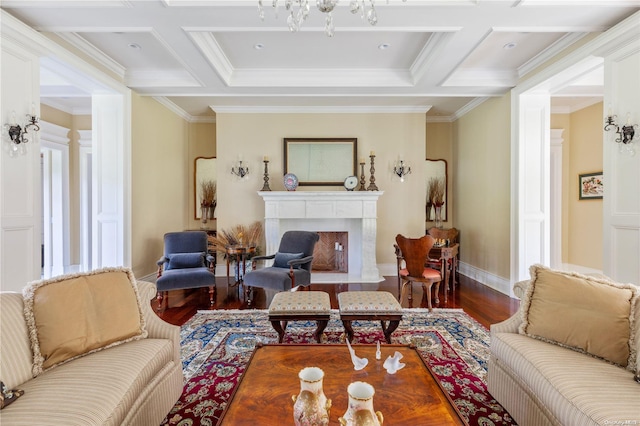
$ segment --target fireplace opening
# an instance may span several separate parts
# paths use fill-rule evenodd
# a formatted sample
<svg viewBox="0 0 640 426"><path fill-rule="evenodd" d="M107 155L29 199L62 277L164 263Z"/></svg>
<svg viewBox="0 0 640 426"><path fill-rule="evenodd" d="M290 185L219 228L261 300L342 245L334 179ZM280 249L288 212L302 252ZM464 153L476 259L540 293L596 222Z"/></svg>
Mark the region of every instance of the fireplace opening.
<svg viewBox="0 0 640 426"><path fill-rule="evenodd" d="M348 273L348 232L323 232L318 232L320 238L314 248L312 268L312 272Z"/></svg>

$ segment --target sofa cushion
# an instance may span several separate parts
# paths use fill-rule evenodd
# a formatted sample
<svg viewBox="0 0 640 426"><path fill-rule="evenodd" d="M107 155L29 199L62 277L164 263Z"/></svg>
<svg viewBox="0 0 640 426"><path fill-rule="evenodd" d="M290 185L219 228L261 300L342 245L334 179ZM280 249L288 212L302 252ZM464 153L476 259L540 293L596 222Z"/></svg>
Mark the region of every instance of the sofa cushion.
<svg viewBox="0 0 640 426"><path fill-rule="evenodd" d="M193 253L174 253L167 255L169 259L167 266L167 270L178 269L203 267L205 265L204 262L205 253L201 252L197 252Z"/></svg>
<svg viewBox="0 0 640 426"><path fill-rule="evenodd" d="M131 410L153 390L155 383L163 379L175 365L173 358L173 346L170 340L148 338L117 346L85 356L47 371L21 386L25 393L19 400L2 411L2 424L17 426L48 425L108 425L121 426Z"/></svg>
<svg viewBox="0 0 640 426"><path fill-rule="evenodd" d="M288 261L293 260L301 259L304 257L304 253L288 253L276 252L274 260L273 267L285 268L289 268ZM299 268L301 265L295 265L294 268Z"/></svg>
<svg viewBox="0 0 640 426"><path fill-rule="evenodd" d="M534 265L530 268L531 280L523 301L523 321L519 330L523 334L596 356L621 366L629 366L635 370L635 359L631 350L635 339L631 329L636 321L631 321L632 307L637 301L637 288L630 284L619 284L574 273L555 271L539 265Z"/></svg>
<svg viewBox="0 0 640 426"><path fill-rule="evenodd" d="M107 268L86 273L67 275L31 283L23 290L25 309L25 314L33 352L33 372L34 376L45 370L83 355L133 340L146 337L143 315L133 273L128 268Z"/></svg>
<svg viewBox="0 0 640 426"><path fill-rule="evenodd" d="M522 335L513 333L494 333L491 339L491 353L508 372L513 377L539 401L539 405L547 407L549 412L554 414L558 424L579 426L591 424L625 424L624 421L640 419L640 394L637 383L632 380L633 373L625 369L584 354Z"/></svg>

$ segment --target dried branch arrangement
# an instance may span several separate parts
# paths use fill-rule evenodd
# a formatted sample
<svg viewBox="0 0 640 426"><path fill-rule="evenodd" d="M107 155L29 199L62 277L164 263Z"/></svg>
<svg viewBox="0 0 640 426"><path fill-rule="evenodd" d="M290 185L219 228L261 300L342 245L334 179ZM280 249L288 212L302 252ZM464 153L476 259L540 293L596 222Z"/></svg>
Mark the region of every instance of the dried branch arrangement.
<svg viewBox="0 0 640 426"><path fill-rule="evenodd" d="M203 206L212 206L216 202L217 186L216 181L210 180L205 180L201 182L201 191L200 196L201 200Z"/></svg>
<svg viewBox="0 0 640 426"><path fill-rule="evenodd" d="M438 207L443 205L444 203L445 182L444 178L430 178L428 182L428 197L432 204Z"/></svg>
<svg viewBox="0 0 640 426"><path fill-rule="evenodd" d="M210 243L214 245L216 251L223 253L226 253L225 247L239 244L253 246L257 246L262 242L263 236L263 227L261 222L257 221L248 226L242 225L236 225L227 230L219 230L216 236L210 235L208 238Z"/></svg>

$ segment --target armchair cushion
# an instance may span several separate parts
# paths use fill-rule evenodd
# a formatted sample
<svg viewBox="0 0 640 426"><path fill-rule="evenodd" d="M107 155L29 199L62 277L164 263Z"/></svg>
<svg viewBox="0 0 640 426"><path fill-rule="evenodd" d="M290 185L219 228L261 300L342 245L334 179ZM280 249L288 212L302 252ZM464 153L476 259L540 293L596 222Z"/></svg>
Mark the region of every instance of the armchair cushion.
<svg viewBox="0 0 640 426"><path fill-rule="evenodd" d="M522 309L523 321L520 327L520 333L600 358L621 366L634 370L636 362L634 347L634 322L631 318L634 313L632 308L637 302L638 292L636 287L568 272L555 271L539 265L533 265L530 269L532 279L524 297Z"/></svg>
<svg viewBox="0 0 640 426"><path fill-rule="evenodd" d="M145 323L135 280L132 271L127 268L106 268L86 273L72 274L30 283L23 291L25 305L24 312L30 337L33 354L33 375L37 376L45 370L79 357L103 349L146 337Z"/></svg>
<svg viewBox="0 0 640 426"><path fill-rule="evenodd" d="M300 259L304 257L304 253L283 253L279 252L275 254L273 267L288 268L291 266L287 263L292 260ZM295 268L299 268L301 265L291 265Z"/></svg>
<svg viewBox="0 0 640 426"><path fill-rule="evenodd" d="M167 266L167 270L177 269L194 268L200 267L204 266L204 262L205 252L195 252L193 253L174 253L167 255L169 261Z"/></svg>

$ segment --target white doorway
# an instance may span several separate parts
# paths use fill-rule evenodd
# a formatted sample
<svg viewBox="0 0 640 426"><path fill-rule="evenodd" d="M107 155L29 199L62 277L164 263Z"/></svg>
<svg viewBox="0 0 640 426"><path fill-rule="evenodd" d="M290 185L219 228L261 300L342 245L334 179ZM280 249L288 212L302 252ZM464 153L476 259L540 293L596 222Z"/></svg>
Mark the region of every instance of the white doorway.
<svg viewBox="0 0 640 426"><path fill-rule="evenodd" d="M69 210L69 142L68 136L69 129L46 122L40 121L41 133L42 225L42 278L48 278L70 272L70 233Z"/></svg>

